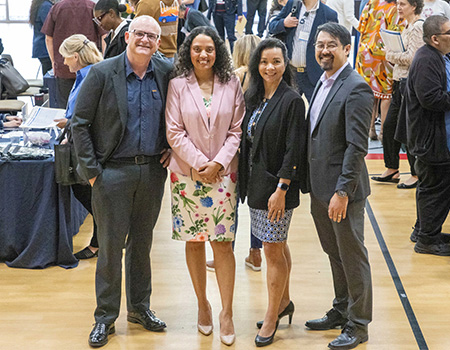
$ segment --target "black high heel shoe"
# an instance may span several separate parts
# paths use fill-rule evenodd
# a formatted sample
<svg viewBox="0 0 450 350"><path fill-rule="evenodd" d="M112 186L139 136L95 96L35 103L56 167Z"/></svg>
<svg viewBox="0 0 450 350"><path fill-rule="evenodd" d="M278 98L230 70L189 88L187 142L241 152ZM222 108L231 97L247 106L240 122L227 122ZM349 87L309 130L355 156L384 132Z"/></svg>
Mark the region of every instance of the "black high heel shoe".
<svg viewBox="0 0 450 350"><path fill-rule="evenodd" d="M258 347L262 347L267 346L273 343L274 337L277 330L279 323L279 319L276 323L276 326L274 331L271 336L267 337L263 337L258 334L256 335L255 340L255 345Z"/></svg>
<svg viewBox="0 0 450 350"><path fill-rule="evenodd" d="M371 177L372 180L380 182L384 182L399 183L400 179L401 178L393 178L395 175L399 173L399 171L398 170L393 173L389 175L383 177L379 176L375 176Z"/></svg>
<svg viewBox="0 0 450 350"><path fill-rule="evenodd" d="M285 316L289 315L289 324L293 323L292 322L293 314L295 310L295 307L292 301L290 301L290 302L287 306L278 316L278 322ZM263 324L263 321L260 321L256 323L258 329L262 329L261 328Z"/></svg>

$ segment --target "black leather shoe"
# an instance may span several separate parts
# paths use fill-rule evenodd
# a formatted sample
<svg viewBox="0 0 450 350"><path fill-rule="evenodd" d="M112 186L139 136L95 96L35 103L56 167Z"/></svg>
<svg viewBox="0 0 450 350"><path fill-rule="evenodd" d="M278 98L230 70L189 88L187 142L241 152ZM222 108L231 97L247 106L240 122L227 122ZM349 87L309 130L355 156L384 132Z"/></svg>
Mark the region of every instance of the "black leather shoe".
<svg viewBox="0 0 450 350"><path fill-rule="evenodd" d="M339 336L327 345L329 348L335 350L345 350L352 349L356 347L360 344L368 341L368 336L367 332L359 329L355 326L346 325Z"/></svg>
<svg viewBox="0 0 450 350"><path fill-rule="evenodd" d="M141 324L144 328L150 331L162 331L166 326L165 322L157 318L151 310L147 310L142 312L128 312L127 319L128 322Z"/></svg>
<svg viewBox="0 0 450 350"><path fill-rule="evenodd" d="M334 308L328 311L324 317L319 319L309 320L304 325L312 330L328 330L333 329L337 327L342 327L346 324L348 320L341 315L339 311Z"/></svg>
<svg viewBox="0 0 450 350"><path fill-rule="evenodd" d="M277 320L275 329L271 336L267 337L263 337L258 334L256 335L255 340L255 345L258 347L262 347L267 346L273 343L274 337L278 327L279 323Z"/></svg>
<svg viewBox="0 0 450 350"><path fill-rule="evenodd" d="M278 316L278 321L279 321L285 316L289 316L289 324L293 323L292 322L293 314L295 310L295 307L292 301L290 301L290 302L287 306ZM259 321L256 323L257 327L257 328L261 329L262 325L263 325L263 321Z"/></svg>
<svg viewBox="0 0 450 350"><path fill-rule="evenodd" d="M414 248L415 252L425 254L431 254L441 256L450 256L450 244L440 241L435 242L427 244L422 242L418 240Z"/></svg>
<svg viewBox="0 0 450 350"><path fill-rule="evenodd" d="M95 323L94 327L89 336L89 338L88 342L91 347L101 347L107 344L108 342L108 335L115 333L115 328L114 323L110 324L99 323Z"/></svg>
<svg viewBox="0 0 450 350"><path fill-rule="evenodd" d="M397 185L397 188L400 189L412 189L417 187L418 181L417 181L412 184L408 185L404 183L401 183Z"/></svg>
<svg viewBox="0 0 450 350"><path fill-rule="evenodd" d="M401 178L394 178L395 175L399 173L398 169L397 171L391 174L384 177L378 176L374 176L370 178L373 180L379 182L384 182L399 183L400 179Z"/></svg>

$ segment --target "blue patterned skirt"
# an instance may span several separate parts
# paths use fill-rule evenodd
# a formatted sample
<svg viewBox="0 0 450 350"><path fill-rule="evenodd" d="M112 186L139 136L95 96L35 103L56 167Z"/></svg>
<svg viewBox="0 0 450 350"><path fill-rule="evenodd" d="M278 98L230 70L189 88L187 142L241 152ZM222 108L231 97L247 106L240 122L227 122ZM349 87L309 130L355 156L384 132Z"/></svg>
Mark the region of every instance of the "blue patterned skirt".
<svg viewBox="0 0 450 350"><path fill-rule="evenodd" d="M285 210L285 215L278 221L271 222L268 218L269 210L254 209L250 208L251 228L253 235L263 242L275 243L280 242L286 241L289 228L293 212L293 209Z"/></svg>

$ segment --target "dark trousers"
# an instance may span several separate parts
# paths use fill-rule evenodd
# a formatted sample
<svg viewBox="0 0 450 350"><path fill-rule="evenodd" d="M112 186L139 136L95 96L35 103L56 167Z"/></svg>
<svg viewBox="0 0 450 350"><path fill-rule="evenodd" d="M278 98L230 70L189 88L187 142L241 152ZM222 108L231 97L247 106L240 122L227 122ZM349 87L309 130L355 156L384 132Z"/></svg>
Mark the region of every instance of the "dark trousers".
<svg viewBox="0 0 450 350"><path fill-rule="evenodd" d="M70 79L56 78L57 92L57 104L58 104L57 108L59 108L66 109L69 95L75 81L75 79Z"/></svg>
<svg viewBox="0 0 450 350"><path fill-rule="evenodd" d="M296 68L293 68L295 73L298 91L300 95L304 94L310 104L315 87L316 83L312 84L310 80L306 71L304 72L296 72Z"/></svg>
<svg viewBox="0 0 450 350"><path fill-rule="evenodd" d="M41 62L42 70L42 75L44 76L48 71L52 69L52 65L51 60L49 57L45 57L43 58L39 58L40 64Z"/></svg>
<svg viewBox="0 0 450 350"><path fill-rule="evenodd" d="M91 199L92 195L92 190L90 185L75 184L71 186L73 191L74 195L77 199L93 217L92 203ZM94 216L93 219L93 235L91 239L90 246L97 248L99 247L97 239L97 226Z"/></svg>
<svg viewBox="0 0 450 350"><path fill-rule="evenodd" d="M416 192L416 201L418 218L419 234L419 240L426 244L430 244L441 231L450 209L450 165L431 165L417 158L415 165L416 170L419 180Z"/></svg>
<svg viewBox="0 0 450 350"><path fill-rule="evenodd" d="M337 224L328 218L328 202L324 202L311 195L311 211L322 247L329 258L332 272L335 295L333 305L343 316L348 318L351 323L366 331L368 323L372 321L372 291L371 272L367 250L364 244L364 213L365 201L352 202L348 204L346 219Z"/></svg>
<svg viewBox="0 0 450 350"><path fill-rule="evenodd" d="M235 34L235 14L229 14L225 11L215 11L213 15L213 19L215 27L221 39L225 41L225 29L227 36L230 46L231 53L233 52L234 42L237 40Z"/></svg>
<svg viewBox="0 0 450 350"><path fill-rule="evenodd" d="M250 248L259 249L263 248L262 247L262 241L258 238L253 235L251 231L250 234Z"/></svg>
<svg viewBox="0 0 450 350"><path fill-rule="evenodd" d="M391 102L383 127L383 144L384 162L386 168L397 169L399 168L399 154L401 146L401 143L394 139L395 132L397 127L398 117L406 86L406 79L401 81L394 81L393 86L393 93ZM411 175L416 177L415 168L414 170L415 157L407 152L407 156L410 167Z"/></svg>
<svg viewBox="0 0 450 350"><path fill-rule="evenodd" d="M96 271L96 289L97 307L94 314L96 322L113 323L119 315L121 296L122 268L122 251L126 238L125 273L125 280L128 312L140 312L150 307L151 280L150 253L154 228L160 211L167 171L159 162L160 157L156 156L151 163L142 165L108 162L103 171L97 178L92 189L92 199L94 214L98 224L98 238L100 247Z"/></svg>
<svg viewBox="0 0 450 350"><path fill-rule="evenodd" d="M267 0L247 0L247 23L245 29L245 34L253 34L252 28L256 11L258 11L259 18L258 29L258 37L262 37L266 26Z"/></svg>

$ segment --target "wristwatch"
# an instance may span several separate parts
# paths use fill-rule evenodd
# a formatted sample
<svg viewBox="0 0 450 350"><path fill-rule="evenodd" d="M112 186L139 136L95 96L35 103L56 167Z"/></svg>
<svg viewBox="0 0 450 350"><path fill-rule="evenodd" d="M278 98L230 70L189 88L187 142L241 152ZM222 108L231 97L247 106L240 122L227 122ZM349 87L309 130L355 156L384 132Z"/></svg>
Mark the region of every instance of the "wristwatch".
<svg viewBox="0 0 450 350"><path fill-rule="evenodd" d="M277 187L284 191L287 191L289 189L289 185L285 183L280 183L282 182L278 183Z"/></svg>
<svg viewBox="0 0 450 350"><path fill-rule="evenodd" d="M336 190L337 195L342 198L348 197L348 193L347 192L342 190L338 190L337 192Z"/></svg>

